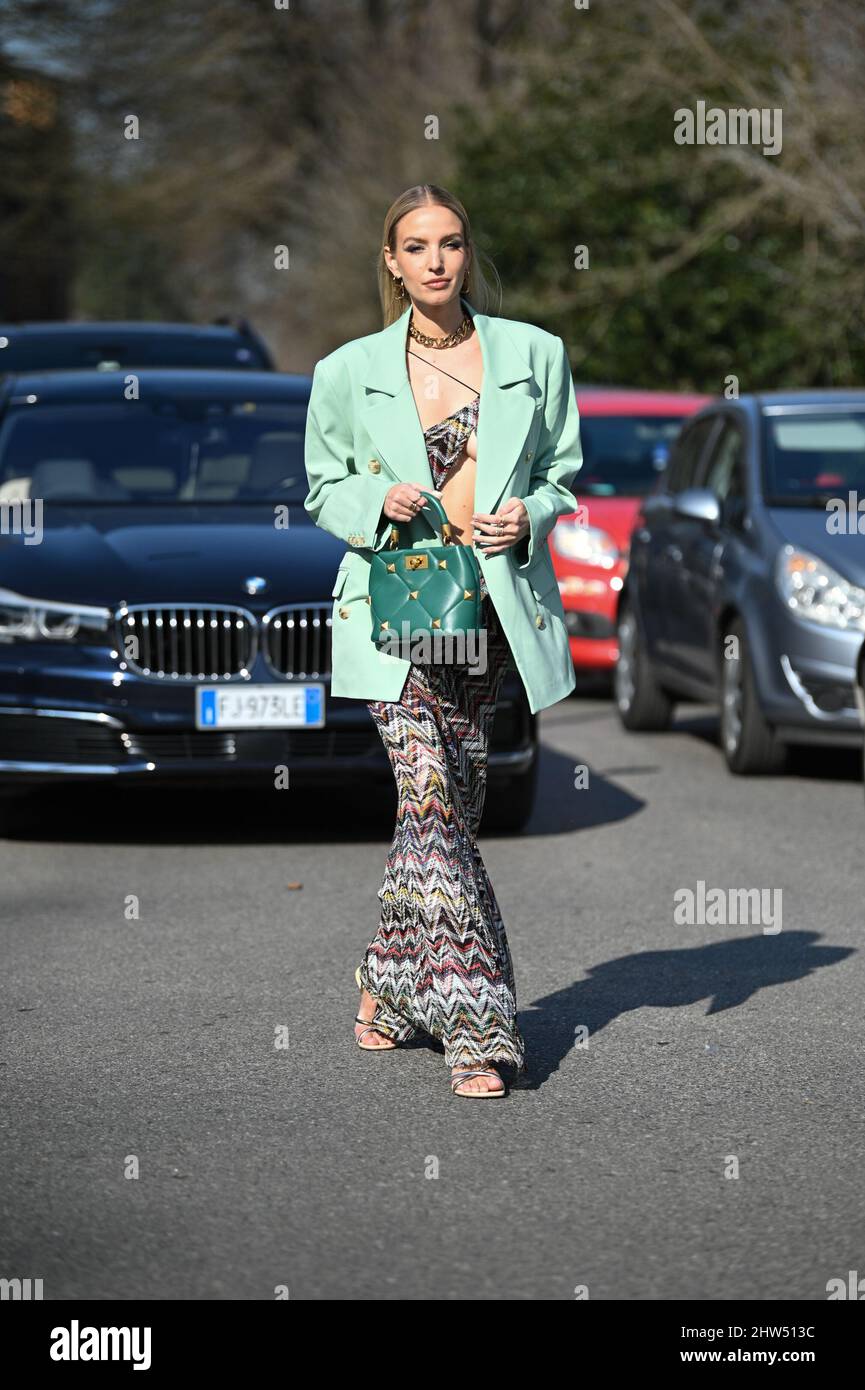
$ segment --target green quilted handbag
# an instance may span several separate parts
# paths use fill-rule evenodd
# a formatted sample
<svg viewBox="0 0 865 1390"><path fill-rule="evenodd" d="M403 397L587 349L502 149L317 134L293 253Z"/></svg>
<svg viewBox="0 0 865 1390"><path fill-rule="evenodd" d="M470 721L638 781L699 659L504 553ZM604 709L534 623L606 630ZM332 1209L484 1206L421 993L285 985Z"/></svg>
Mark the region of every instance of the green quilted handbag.
<svg viewBox="0 0 865 1390"><path fill-rule="evenodd" d="M404 633L470 633L483 627L478 561L471 547L452 540L450 522L438 497L423 491L430 505L417 513L441 532L441 542L404 549L396 548L399 537L397 528L392 526L391 549L373 552L370 569L369 590L372 624L372 640L379 646L392 644L395 636L401 638Z"/></svg>

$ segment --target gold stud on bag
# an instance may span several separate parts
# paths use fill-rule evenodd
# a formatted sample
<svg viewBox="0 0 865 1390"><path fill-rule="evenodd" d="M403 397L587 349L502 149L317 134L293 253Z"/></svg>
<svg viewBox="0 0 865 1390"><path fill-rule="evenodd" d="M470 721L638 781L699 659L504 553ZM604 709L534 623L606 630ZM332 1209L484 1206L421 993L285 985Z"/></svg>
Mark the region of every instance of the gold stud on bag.
<svg viewBox="0 0 865 1390"><path fill-rule="evenodd" d="M407 632L412 640L422 633L463 634L477 633L482 626L481 576L477 558L472 548L453 540L452 529L440 500L430 492L423 492L429 503L408 526L410 530L420 518L426 518L429 525L440 533L440 539L400 549L395 546L399 539L398 528L391 527L390 548L381 553L372 552L369 581L372 641L388 650L393 646L387 634Z"/></svg>

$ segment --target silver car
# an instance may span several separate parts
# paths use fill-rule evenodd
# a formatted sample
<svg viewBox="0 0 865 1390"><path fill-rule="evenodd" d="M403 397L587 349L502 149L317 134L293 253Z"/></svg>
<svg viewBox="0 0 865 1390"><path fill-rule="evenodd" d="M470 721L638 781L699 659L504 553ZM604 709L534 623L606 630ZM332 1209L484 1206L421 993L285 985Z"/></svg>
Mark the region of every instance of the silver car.
<svg viewBox="0 0 865 1390"><path fill-rule="evenodd" d="M855 690L856 665L865 632L865 390L754 394L710 403L688 421L675 442L665 472L641 507L632 532L629 569L620 597L617 622L620 655L615 675L615 697L622 724L631 731L668 727L676 702L687 700L718 702L723 753L732 772L746 774L781 770L790 744L821 742L861 747L862 731Z"/></svg>

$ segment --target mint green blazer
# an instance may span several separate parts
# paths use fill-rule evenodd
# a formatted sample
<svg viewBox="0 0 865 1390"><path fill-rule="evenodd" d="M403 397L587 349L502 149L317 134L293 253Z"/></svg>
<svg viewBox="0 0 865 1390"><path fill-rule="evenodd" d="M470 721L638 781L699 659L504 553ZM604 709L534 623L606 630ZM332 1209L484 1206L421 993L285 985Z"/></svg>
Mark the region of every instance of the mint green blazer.
<svg viewBox="0 0 865 1390"><path fill-rule="evenodd" d="M528 511L531 531L515 546L494 557L475 552L533 712L554 704L575 688L575 678L561 599L546 539L558 517L578 509L571 485L582 464L578 410L564 341L533 324L485 315L461 300L477 331L484 369L478 417L475 510L491 514L511 496L521 497ZM316 523L349 546L340 562L333 587L331 694L336 697L398 701L411 662L377 650L372 639L368 596L371 553L387 546L392 524L382 511L386 493L397 482L411 482L434 489L423 433L405 362L410 303L400 318L381 331L345 343L315 365L306 427L304 460L310 488L303 507Z"/></svg>

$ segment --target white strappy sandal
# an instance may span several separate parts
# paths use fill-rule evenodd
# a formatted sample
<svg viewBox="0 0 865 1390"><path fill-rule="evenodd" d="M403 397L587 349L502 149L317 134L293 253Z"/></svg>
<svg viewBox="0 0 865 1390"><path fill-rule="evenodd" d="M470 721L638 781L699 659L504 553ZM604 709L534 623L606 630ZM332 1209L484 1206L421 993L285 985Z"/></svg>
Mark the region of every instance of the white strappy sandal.
<svg viewBox="0 0 865 1390"><path fill-rule="evenodd" d="M451 1076L451 1086L452 1094L467 1098L485 1098L500 1097L507 1094L507 1087L499 1072L493 1069L476 1068L476 1069L461 1070L453 1072ZM502 1083L499 1088L470 1091L461 1091L457 1088L467 1080L481 1075L493 1077Z"/></svg>
<svg viewBox="0 0 865 1390"><path fill-rule="evenodd" d="M361 1050L380 1051L394 1050L399 1046L398 1042L392 1039L392 1030L388 1025L375 1024L375 1015L369 1020L356 1016L355 1022L365 1025L360 1035L355 1034L357 1045ZM384 1037L391 1037L391 1041L384 1043L363 1042L369 1032L374 1032ZM360 966L355 973L355 979L359 989L364 990L360 977ZM378 1003L375 1011L378 1012Z"/></svg>

